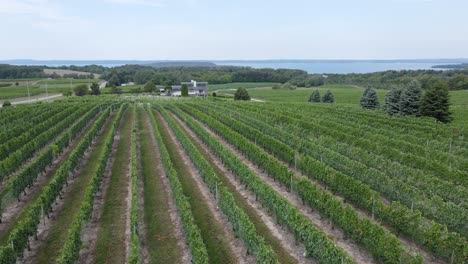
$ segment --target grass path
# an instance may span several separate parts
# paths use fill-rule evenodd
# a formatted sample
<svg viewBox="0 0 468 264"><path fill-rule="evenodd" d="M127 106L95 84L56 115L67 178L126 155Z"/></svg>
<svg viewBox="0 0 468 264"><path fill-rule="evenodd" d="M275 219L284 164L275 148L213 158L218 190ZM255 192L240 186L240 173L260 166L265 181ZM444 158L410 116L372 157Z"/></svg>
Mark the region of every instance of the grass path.
<svg viewBox="0 0 468 264"><path fill-rule="evenodd" d="M131 139L132 113L128 109L124 114L123 121L120 132L120 141L117 150L114 164L112 168L112 173L104 202L103 211L98 231L98 236L96 246L96 263L126 263L127 244L125 231L127 222L126 218L128 190L129 180L128 181L129 168L129 164L131 156Z"/></svg>
<svg viewBox="0 0 468 264"><path fill-rule="evenodd" d="M181 259L178 251L177 240L173 232L175 228L171 220L168 201L169 199L168 193L165 192L162 180L165 176L161 168L158 168L159 156L151 138L151 129L146 111L143 113L142 109L138 109L138 119L140 130L141 161L144 199L143 217L146 230L146 239L148 247L150 263L180 263Z"/></svg>
<svg viewBox="0 0 468 264"><path fill-rule="evenodd" d="M195 222L200 228L203 240L207 248L210 261L210 263L236 263L236 259L233 253L229 247L229 242L222 234L224 233L223 228L215 219L211 212L205 199L202 194L198 189L195 181L191 176L191 168L186 164L180 156L176 142L173 141L169 134L168 127L165 125L161 125L159 128L172 161L177 172L185 195L189 198ZM165 124L160 114L156 113L156 119L160 124Z"/></svg>
<svg viewBox="0 0 468 264"><path fill-rule="evenodd" d="M74 182L64 197L63 201L64 207L57 216L50 223L49 233L48 234L45 241L39 246L37 257L35 257L34 263L49 263L57 258L63 245L63 241L65 241L72 223L80 209L81 203L84 197L84 191L89 183L92 176L96 171L98 164L98 157L102 155L104 148L104 139L108 133L114 119L116 118L114 114L103 127L103 132L97 137L95 145L89 156L89 160L87 164L83 165L80 173L75 176Z"/></svg>

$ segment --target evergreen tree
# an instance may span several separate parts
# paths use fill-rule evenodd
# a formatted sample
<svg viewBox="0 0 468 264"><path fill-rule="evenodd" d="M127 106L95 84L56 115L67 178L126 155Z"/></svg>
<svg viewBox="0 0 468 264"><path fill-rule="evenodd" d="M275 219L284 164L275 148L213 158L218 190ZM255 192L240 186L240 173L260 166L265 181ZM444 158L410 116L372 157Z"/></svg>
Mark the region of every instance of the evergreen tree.
<svg viewBox="0 0 468 264"><path fill-rule="evenodd" d="M327 90L323 96L322 98L322 102L327 103L334 103L334 97L331 91L329 90Z"/></svg>
<svg viewBox="0 0 468 264"><path fill-rule="evenodd" d="M423 96L421 100L421 107L420 111L422 116L428 116L436 118L439 122L447 123L452 120L451 113L449 110L450 103L449 102L449 92L447 86L443 83L439 81L439 82L434 83L432 87L428 90L426 92Z"/></svg>
<svg viewBox="0 0 468 264"><path fill-rule="evenodd" d="M147 92L151 93L155 91L156 91L156 87L154 83L152 82L154 81L149 80L149 82L148 80L144 86L144 91Z"/></svg>
<svg viewBox="0 0 468 264"><path fill-rule="evenodd" d="M185 84L183 84L181 88L181 96L186 97L188 96L188 86Z"/></svg>
<svg viewBox="0 0 468 264"><path fill-rule="evenodd" d="M385 99L384 110L387 114L392 115L398 115L400 112L400 99L402 90L398 87L394 87L386 94Z"/></svg>
<svg viewBox="0 0 468 264"><path fill-rule="evenodd" d="M320 94L319 90L314 90L312 94L310 96L308 100L310 102L318 102L322 101L320 99Z"/></svg>
<svg viewBox="0 0 468 264"><path fill-rule="evenodd" d="M250 97L246 89L244 88L238 88L234 95L234 100L250 100Z"/></svg>
<svg viewBox="0 0 468 264"><path fill-rule="evenodd" d="M369 109L377 109L379 106L379 102L378 97L376 92L373 88L369 87L367 88L366 88L360 100L360 104L362 108Z"/></svg>
<svg viewBox="0 0 468 264"><path fill-rule="evenodd" d="M94 95L100 95L101 93L100 89L99 84L98 85L95 81L94 84L93 82L90 88L91 88L91 94Z"/></svg>
<svg viewBox="0 0 468 264"><path fill-rule="evenodd" d="M400 98L400 113L402 116L409 115L419 115L420 111L420 101L422 92L421 88L421 84L416 80L412 80L409 84L408 83L402 92Z"/></svg>

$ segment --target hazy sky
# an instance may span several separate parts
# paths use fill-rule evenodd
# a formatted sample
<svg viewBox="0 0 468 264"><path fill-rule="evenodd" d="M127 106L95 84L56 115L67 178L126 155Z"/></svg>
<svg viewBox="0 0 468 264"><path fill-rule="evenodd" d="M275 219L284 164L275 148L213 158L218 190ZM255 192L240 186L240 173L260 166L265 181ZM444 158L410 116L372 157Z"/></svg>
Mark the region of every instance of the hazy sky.
<svg viewBox="0 0 468 264"><path fill-rule="evenodd" d="M139 59L143 60L184 59L365 59L454 58L468 57L468 29L467 22L468 0L242 0L51 0L0 0L0 59Z"/></svg>

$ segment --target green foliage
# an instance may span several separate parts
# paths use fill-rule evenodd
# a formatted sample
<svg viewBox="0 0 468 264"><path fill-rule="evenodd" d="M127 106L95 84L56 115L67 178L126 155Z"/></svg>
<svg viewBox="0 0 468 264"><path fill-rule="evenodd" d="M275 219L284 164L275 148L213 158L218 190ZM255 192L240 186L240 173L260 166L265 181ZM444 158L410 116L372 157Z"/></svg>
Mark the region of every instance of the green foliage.
<svg viewBox="0 0 468 264"><path fill-rule="evenodd" d="M366 88L360 100L360 104L362 108L367 109L378 109L379 105L379 100L376 92L373 88L369 87L367 88Z"/></svg>
<svg viewBox="0 0 468 264"><path fill-rule="evenodd" d="M399 115L400 113L400 99L402 90L397 86L395 86L386 94L385 99L385 103L383 108L386 113L390 115Z"/></svg>
<svg viewBox="0 0 468 264"><path fill-rule="evenodd" d="M264 148L269 152L290 165L294 165L295 154L293 149L297 149L301 155L295 165L306 175L323 183L334 192L338 193L355 205L374 213L376 217L390 225L397 230L413 238L422 245L429 245L434 253L449 259L454 255L459 261L465 258L463 251L467 248L466 240L459 234L448 231L446 226L431 221L422 216L420 211L410 209L396 202L389 206L380 198L379 190L383 194L388 195L393 192L389 199L401 199L405 195L404 203L412 207L413 201L416 207L422 208L426 212L432 212L435 207L446 212L440 212L440 221L446 218L450 221L457 218L456 222L461 223L465 222L458 212L463 211L462 207L448 210L452 205L448 202L446 206L439 204L440 197L433 201L417 198L425 196L423 192L435 192L443 183L441 181L424 173L418 174L414 171L401 171L401 175L396 179L382 172L383 168L390 167L389 173L399 170L397 164L381 159L377 159L374 154L368 154L370 147L379 143L382 138L371 141L359 151L348 145L342 147L345 152L354 157L358 156L367 161L375 160L373 167L380 168L377 170L368 168L359 162L352 160L340 153L336 139L325 139L327 133L324 129L314 132L321 135L321 140L314 139L310 134L304 134L304 129L310 129L312 122L304 117L311 114L309 109L300 110L306 107L302 105L292 109L290 113L283 113L292 105L284 106L276 104L271 108L264 109L265 105L259 107L243 105L242 110L230 106L213 104L206 106L192 104L203 112L208 114L251 140L251 144L255 140L256 144ZM449 195L453 194L452 200L459 203L463 200L456 200L461 196L459 187L448 185L438 193ZM275 167L264 161L257 160L257 155L250 157L260 166ZM340 140L344 140L343 136L354 133L352 129L340 126L336 129L347 130L346 134L342 133ZM352 118L349 114L343 120L343 113L337 113L339 123ZM272 125L279 122L290 124L285 129L281 129ZM320 111L314 106L315 110L319 116L326 115L325 119L330 119L332 115ZM361 119L348 120L350 123L369 122ZM410 177L406 183L398 183L402 177ZM428 227L439 230L438 234L432 234ZM274 170L264 169L272 175L276 175ZM357 132L360 138L364 128L360 128ZM388 146L376 146L380 149L388 149ZM232 114L236 114L236 119L228 118ZM410 140L405 131L404 140ZM422 191L416 191L414 186L418 186ZM285 115L279 115L275 110L278 110ZM296 127L291 124L301 124L301 127ZM235 144L247 148L246 144ZM200 117L200 113L196 111L195 116ZM288 178L276 176L279 180ZM272 136L278 140L271 139L268 135ZM418 146L411 145L412 150ZM375 124L375 116L371 121ZM249 153L244 149L241 153ZM316 116L309 119L317 120ZM418 184L418 180L425 183ZM283 142L291 147L284 146ZM406 158L414 160L411 156ZM188 112L193 112L193 107ZM346 109L347 113L352 109ZM353 144L359 141L353 140ZM382 131L381 127L376 130ZM240 120L243 124L235 120Z"/></svg>
<svg viewBox="0 0 468 264"><path fill-rule="evenodd" d="M281 89L281 85L277 83L273 85L272 88L273 90L277 90Z"/></svg>
<svg viewBox="0 0 468 264"><path fill-rule="evenodd" d="M188 86L185 84L183 84L181 88L181 96L186 97L188 96Z"/></svg>
<svg viewBox="0 0 468 264"><path fill-rule="evenodd" d="M101 93L100 88L98 83L94 82L93 82L90 88L91 90L91 94L94 95L100 95Z"/></svg>
<svg viewBox="0 0 468 264"><path fill-rule="evenodd" d="M244 88L238 88L234 95L234 100L243 100L247 101L251 99L246 89Z"/></svg>
<svg viewBox="0 0 468 264"><path fill-rule="evenodd" d="M63 95L67 97L72 96L73 92L69 90L64 92L63 91Z"/></svg>
<svg viewBox="0 0 468 264"><path fill-rule="evenodd" d="M166 85L164 88L164 89L167 93L167 91L172 91L172 86L170 85Z"/></svg>
<svg viewBox="0 0 468 264"><path fill-rule="evenodd" d="M218 96L217 95L216 92L213 92L212 95L214 97Z"/></svg>
<svg viewBox="0 0 468 264"><path fill-rule="evenodd" d="M426 91L421 100L420 111L422 116L428 116L436 118L439 121L445 123L452 121L451 114L449 110L450 103L449 102L449 93L447 88L445 84L441 82L436 83L433 87Z"/></svg>
<svg viewBox="0 0 468 264"><path fill-rule="evenodd" d="M74 87L74 92L76 96L83 96L87 94L88 92L88 86L85 84L80 84Z"/></svg>
<svg viewBox="0 0 468 264"><path fill-rule="evenodd" d="M111 89L111 94L120 94L122 93L122 89L121 88L116 86L112 86Z"/></svg>
<svg viewBox="0 0 468 264"><path fill-rule="evenodd" d="M159 131L158 124L152 112L151 108L147 109L158 145L165 173L169 180L169 182L181 219L184 228L186 240L190 249L194 263L198 263L205 264L209 263L208 255L206 247L203 242L199 228L196 224L192 213L190 204L187 197L184 195L182 186L178 178L176 170L175 170L168 151L165 145L162 137Z"/></svg>
<svg viewBox="0 0 468 264"><path fill-rule="evenodd" d="M401 93L400 100L400 107L399 105L400 111L400 115L404 116L411 115L419 115L420 111L420 101L422 92L420 83L416 80L412 80L409 84L405 86Z"/></svg>
<svg viewBox="0 0 468 264"><path fill-rule="evenodd" d="M295 235L298 240L303 242L306 248L306 252L307 256L314 256L319 262L328 263L354 263L343 250L335 246L334 242L328 238L326 234L315 226L309 219L302 214L282 196L277 193L267 184L244 164L239 158L212 136L200 125L189 118L187 114L183 114L179 111L174 111L201 139L222 161L245 185L249 189L254 192L263 205L269 209L275 215L279 222L284 223ZM214 121L199 111L195 110L196 114L189 112L195 109L186 110L186 107L180 106L183 110L196 116L204 123L209 126L215 131L227 139L229 137L231 142L239 145L243 144L240 137L231 138L234 132L219 125ZM282 178L289 182L291 175L289 173L282 176ZM270 171L278 169L278 166L271 163L267 164L271 166ZM256 151L248 154L250 155L259 155L264 156L260 152ZM244 147L251 148L257 147L253 144L249 144Z"/></svg>
<svg viewBox="0 0 468 264"><path fill-rule="evenodd" d="M243 241L250 254L254 254L257 258L257 263L279 263L276 255L270 246L266 244L263 238L258 235L253 224L246 213L237 205L233 195L229 192L227 188L223 186L221 181L209 163L191 142L187 136L181 129L177 123L169 116L165 110L161 110L162 113L184 148L193 162L200 172L201 176L211 192L219 202L219 206L234 228L235 234L240 237Z"/></svg>
<svg viewBox="0 0 468 264"><path fill-rule="evenodd" d="M300 87L315 87L320 86L324 84L324 79L321 75L313 74L309 74L305 75L300 75L295 77L289 81L292 85Z"/></svg>
<svg viewBox="0 0 468 264"><path fill-rule="evenodd" d="M327 103L334 103L335 99L334 101L334 96L331 91L332 90L327 90L323 96L322 98L322 102Z"/></svg>
<svg viewBox="0 0 468 264"><path fill-rule="evenodd" d="M319 210L324 215L330 218L335 224L339 226L349 235L355 239L357 243L362 243L373 254L375 258L387 263L395 263L400 260L405 263L419 263L419 257L413 258L409 253L405 251L400 241L393 235L384 229L379 225L374 223L367 219L360 218L355 210L348 206L331 194L309 180L302 177L295 177L293 171L289 170L288 166L280 163L274 158L270 157L267 152L255 145L239 134L243 134L269 150L270 154L272 152L282 157L289 156L286 161L291 164L293 163L296 155L295 151L282 143L232 118L226 116L222 117L214 111L209 112L216 116L219 121L212 119L200 111L191 108L185 111L194 115L233 145L242 153L268 173L273 178L283 184L285 187L290 188L292 178L293 182L293 188L301 198L313 208Z"/></svg>
<svg viewBox="0 0 468 264"><path fill-rule="evenodd" d="M150 81L147 81L143 89L146 92L152 93L156 91L156 85L152 82L154 81L148 80Z"/></svg>
<svg viewBox="0 0 468 264"><path fill-rule="evenodd" d="M319 90L314 90L312 94L310 96L308 100L308 102L319 102L321 101L320 97L320 93Z"/></svg>
<svg viewBox="0 0 468 264"><path fill-rule="evenodd" d="M128 261L129 263L134 264L140 263L139 250L139 236L138 231L139 219L138 196L138 182L137 163L138 165L137 151L136 120L136 106L135 104L132 110L133 120L132 128L131 141L131 197L130 220L130 230L131 234L130 249L130 253Z"/></svg>
<svg viewBox="0 0 468 264"><path fill-rule="evenodd" d="M107 83L107 86L120 86L121 84L121 82L119 78L116 73L113 73Z"/></svg>
<svg viewBox="0 0 468 264"><path fill-rule="evenodd" d="M447 84L450 90L468 90L468 75L464 74L457 74L450 78Z"/></svg>
<svg viewBox="0 0 468 264"><path fill-rule="evenodd" d="M60 253L57 263L62 264L75 263L78 258L82 243L81 238L81 234L84 227L89 220L93 210L93 206L95 195L100 188L106 165L111 153L114 138L122 113L126 106L122 105L119 110L110 130L107 134L104 140L104 149L99 158L98 166L96 171L92 177L89 184L85 190L84 198L81 204L79 213L75 218L68 232L68 236Z"/></svg>
<svg viewBox="0 0 468 264"><path fill-rule="evenodd" d="M42 188L38 198L31 205L25 212L25 218L17 224L10 234L6 246L0 247L0 263L15 263L17 258L21 257L26 246L27 248L29 238L37 233L38 225L43 214L48 214L51 210L53 204L59 195L63 187L67 182L71 172L79 165L79 160L83 157L84 153L89 147L95 137L99 132L110 112L109 109L102 112L93 125L78 143L71 153L66 161L62 163L51 178L47 185Z"/></svg>
<svg viewBox="0 0 468 264"><path fill-rule="evenodd" d="M12 105L10 101L4 101L2 105L3 107L7 107Z"/></svg>

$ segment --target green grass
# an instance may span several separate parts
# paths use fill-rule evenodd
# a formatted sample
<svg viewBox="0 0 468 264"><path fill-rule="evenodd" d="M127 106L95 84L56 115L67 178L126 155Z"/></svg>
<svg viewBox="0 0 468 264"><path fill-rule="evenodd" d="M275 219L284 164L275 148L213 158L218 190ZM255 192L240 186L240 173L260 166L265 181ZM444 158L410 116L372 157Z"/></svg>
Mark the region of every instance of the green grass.
<svg viewBox="0 0 468 264"><path fill-rule="evenodd" d="M252 83L238 83L218 84L209 84L209 91L211 91L229 89L245 88L247 89L263 87L272 87L272 86L277 83L267 82L256 82Z"/></svg>
<svg viewBox="0 0 468 264"><path fill-rule="evenodd" d="M270 88L260 89L253 89L249 90L249 95L253 98L269 101L294 102L307 102L307 101L311 94L315 89L318 89L322 96L326 90L330 89L334 95L336 103L353 104L359 104L360 97L361 97L365 89L350 85L325 85L317 88L303 88L299 88L295 90L274 90ZM385 90L377 90L378 95L381 102L383 103L384 97L387 91ZM229 94L234 94L234 91L225 91Z"/></svg>
<svg viewBox="0 0 468 264"><path fill-rule="evenodd" d="M174 229L174 225L171 221L168 204L169 194L165 192L162 177L165 177L159 173L157 169L157 165L160 161L156 159L156 150L151 138L152 127L145 122L148 118L146 111L144 111L144 117L141 108L138 108L138 113L140 140L141 161L144 197L144 220L146 227L146 238L148 249L150 263L181 263L180 255L178 251L177 240L173 233Z"/></svg>
<svg viewBox="0 0 468 264"><path fill-rule="evenodd" d="M209 209L207 204L203 196L196 186L196 182L191 178L190 174L191 168L186 165L178 153L176 143L170 138L168 128L161 125L159 129L169 153L171 159L177 172L185 194L188 198L190 203L195 222L201 230L202 237L207 249L210 261L210 263L236 263L236 259L229 247L229 243L223 235L223 226L217 222ZM162 124L163 120L159 113L157 113L157 117L158 123Z"/></svg>
<svg viewBox="0 0 468 264"><path fill-rule="evenodd" d="M223 184L233 195L237 205L243 209L255 226L256 230L259 235L265 239L266 243L270 245L277 255L281 263L296 263L296 260L281 246L281 242L273 236L264 222L261 217L257 213L253 207L249 205L245 198L237 191L234 185L224 176L224 172L217 166L215 160L210 156L208 152L203 149L201 145L190 136L188 134L186 129L181 126L181 128L189 138L196 148L202 153L204 157L209 163L216 173Z"/></svg>
<svg viewBox="0 0 468 264"><path fill-rule="evenodd" d="M468 127L468 90L464 90L460 91L450 91L450 101L452 104L450 111L454 114L452 115L454 119L452 125L460 127L460 126L467 127Z"/></svg>
<svg viewBox="0 0 468 264"><path fill-rule="evenodd" d="M99 162L99 158L102 154L104 150L104 140L109 131L110 126L115 118L114 114L103 128L104 133L103 133L97 137L97 144L90 154L89 161L84 167L81 173L75 177L75 181L64 200L64 205L62 211L51 222L50 231L46 239L41 245L35 263L50 263L50 260L57 259L64 244L63 243L67 238L69 229L81 207L81 202L84 197L84 191L89 183L92 176L96 171Z"/></svg>
<svg viewBox="0 0 468 264"><path fill-rule="evenodd" d="M125 111L120 132L120 139L115 156L114 163L112 169L112 173L104 202L103 210L99 225L98 236L96 244L96 263L126 263L126 241L125 236L126 224L127 198L129 179L128 181L127 173L131 155L131 136L132 115L131 111Z"/></svg>

